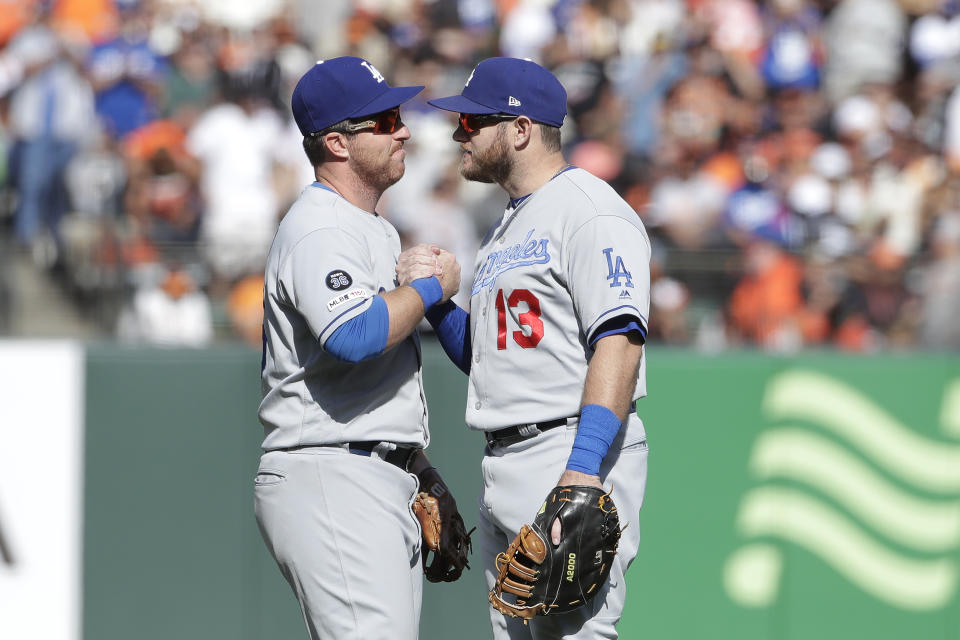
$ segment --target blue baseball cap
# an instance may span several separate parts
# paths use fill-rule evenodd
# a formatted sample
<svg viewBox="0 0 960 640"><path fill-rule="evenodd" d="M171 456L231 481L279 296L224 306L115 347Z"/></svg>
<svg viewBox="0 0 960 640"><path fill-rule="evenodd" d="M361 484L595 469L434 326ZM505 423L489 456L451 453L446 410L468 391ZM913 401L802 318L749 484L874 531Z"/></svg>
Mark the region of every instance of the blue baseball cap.
<svg viewBox="0 0 960 640"><path fill-rule="evenodd" d="M345 56L318 62L301 77L293 92L291 105L294 118L301 132L305 136L325 129L342 120L375 114L398 106L422 91L424 86L390 87L380 72L369 62L359 57Z"/></svg>
<svg viewBox="0 0 960 640"><path fill-rule="evenodd" d="M428 104L440 109L467 114L497 114L526 115L532 120L545 124L560 127L567 112L567 94L560 82L551 72L530 60L514 58L496 57L481 61L473 70L460 95L429 100Z"/></svg>

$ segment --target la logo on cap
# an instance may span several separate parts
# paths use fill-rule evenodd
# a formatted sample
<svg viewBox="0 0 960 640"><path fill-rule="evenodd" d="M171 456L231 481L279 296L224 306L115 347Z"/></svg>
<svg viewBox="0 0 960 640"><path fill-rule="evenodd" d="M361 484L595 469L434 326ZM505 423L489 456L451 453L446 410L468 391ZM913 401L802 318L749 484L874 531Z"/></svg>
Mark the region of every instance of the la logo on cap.
<svg viewBox="0 0 960 640"><path fill-rule="evenodd" d="M374 114L399 106L421 91L424 86L390 87L382 73L370 62L355 56L342 56L326 60L320 60L301 77L294 89L291 99L291 109L299 130L305 136L313 135L345 119L357 118Z"/></svg>
<svg viewBox="0 0 960 640"><path fill-rule="evenodd" d="M366 61L361 62L361 66L365 67L371 74L375 80L379 83L383 82L385 79L384 77L373 65Z"/></svg>
<svg viewBox="0 0 960 640"><path fill-rule="evenodd" d="M370 63L364 60L360 62L360 65L366 68L371 74L374 79L379 83L384 82L385 80L384 76ZM323 60L319 60L315 63L318 65L322 65L325 61Z"/></svg>

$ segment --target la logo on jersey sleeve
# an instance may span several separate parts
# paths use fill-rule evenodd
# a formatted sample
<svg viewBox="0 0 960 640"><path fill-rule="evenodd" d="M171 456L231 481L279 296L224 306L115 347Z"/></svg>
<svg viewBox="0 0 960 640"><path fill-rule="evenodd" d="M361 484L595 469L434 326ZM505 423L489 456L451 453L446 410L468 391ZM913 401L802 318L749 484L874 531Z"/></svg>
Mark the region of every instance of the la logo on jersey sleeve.
<svg viewBox="0 0 960 640"><path fill-rule="evenodd" d="M601 250L605 256L608 272L606 279L609 283L609 288L623 287L620 295L620 299L630 299L632 295L626 290L629 288L634 288L631 272L627 270L624 262L621 256L617 255L613 255L613 247Z"/></svg>

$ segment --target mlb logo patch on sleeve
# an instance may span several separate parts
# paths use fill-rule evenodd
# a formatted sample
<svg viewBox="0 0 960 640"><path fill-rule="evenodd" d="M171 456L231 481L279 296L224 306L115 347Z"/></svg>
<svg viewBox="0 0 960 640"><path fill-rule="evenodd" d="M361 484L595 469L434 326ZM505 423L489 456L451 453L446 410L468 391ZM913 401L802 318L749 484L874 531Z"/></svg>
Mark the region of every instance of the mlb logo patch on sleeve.
<svg viewBox="0 0 960 640"><path fill-rule="evenodd" d="M368 292L360 288L343 293L328 301L327 305L328 311L331 311L337 307L351 300L358 299L362 299L368 297Z"/></svg>
<svg viewBox="0 0 960 640"><path fill-rule="evenodd" d="M326 285L331 289L335 291L339 291L347 288L351 286L353 282L351 277L345 270L334 270L327 274L326 279Z"/></svg>

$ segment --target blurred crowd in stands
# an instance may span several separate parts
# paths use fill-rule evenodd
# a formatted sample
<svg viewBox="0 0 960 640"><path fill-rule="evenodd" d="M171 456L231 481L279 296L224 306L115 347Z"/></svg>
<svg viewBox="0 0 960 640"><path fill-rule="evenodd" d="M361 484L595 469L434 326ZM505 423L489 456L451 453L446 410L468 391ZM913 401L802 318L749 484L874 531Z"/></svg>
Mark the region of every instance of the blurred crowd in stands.
<svg viewBox="0 0 960 640"><path fill-rule="evenodd" d="M960 348L960 0L54 0L3 0L0 4L0 81L3 190L0 249L19 254L57 280L64 296L113 336L152 343L197 345L239 337L259 347L263 262L279 218L312 176L287 104L297 78L318 59L348 54L366 57L393 83L428 86L402 113L411 131L405 177L385 194L379 210L398 227L405 243L435 242L456 252L467 269L459 303L468 305L469 271L479 236L502 211L506 199L497 188L460 180L453 117L427 107L425 99L459 92L474 63L493 54L532 58L554 71L569 91L569 118L562 132L567 159L612 183L643 219L653 243L650 342L694 346L710 351L747 345L786 353L809 346L857 351ZM16 304L15 283L7 282L0 304Z"/></svg>

